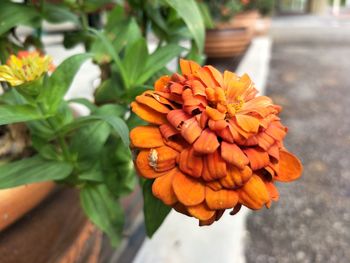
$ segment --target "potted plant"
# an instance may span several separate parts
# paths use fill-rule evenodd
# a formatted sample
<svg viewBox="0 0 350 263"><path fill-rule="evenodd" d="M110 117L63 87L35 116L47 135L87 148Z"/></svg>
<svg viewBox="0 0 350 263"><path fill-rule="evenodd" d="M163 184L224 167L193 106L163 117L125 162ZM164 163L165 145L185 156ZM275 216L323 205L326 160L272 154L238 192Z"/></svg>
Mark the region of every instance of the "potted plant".
<svg viewBox="0 0 350 263"><path fill-rule="evenodd" d="M100 30L92 28L87 18L92 5L110 1L60 1L55 6L49 1L27 1L20 3L5 1L0 4L1 9L0 20L7 21L0 26L0 79L2 91L0 98L0 152L0 209L0 230L9 232L10 225L42 201L59 186L74 189L79 198L87 218L109 236L112 244L117 245L121 238L123 227L123 211L119 199L134 190L136 180L129 147L128 129L142 122L130 110L130 103L145 89L146 85L153 85L154 79L161 74L168 72L166 65L183 53L194 59L201 60L204 40L204 25L195 1L191 0L184 3L172 0L162 1L160 11L153 5L143 5L141 1L124 1L106 12L106 22ZM70 22L74 24L75 31L64 32L64 44L66 48L82 43L88 53L71 56L59 65L52 65L50 56L45 55L45 47L42 40L44 30L42 26L43 20L53 23ZM101 84L95 92L93 101L79 98L67 101L64 97L82 63L89 59L101 68ZM157 48L149 53L147 39L150 27L158 39ZM89 109L89 116L80 116L72 111L71 103L78 103ZM17 28L22 25L32 28L30 34L17 36ZM145 204L145 213L153 213L153 201L149 199ZM177 45L184 39L191 40L190 48L184 48ZM146 218L147 233L155 231L151 221Z"/></svg>
<svg viewBox="0 0 350 263"><path fill-rule="evenodd" d="M208 0L202 2L202 12L204 17L206 17L207 25L205 48L206 55L210 58L222 58L240 55L245 51L251 40L251 29L245 24L236 23L235 16L243 9L243 4L239 0L231 1L224 0L220 1L212 1Z"/></svg>

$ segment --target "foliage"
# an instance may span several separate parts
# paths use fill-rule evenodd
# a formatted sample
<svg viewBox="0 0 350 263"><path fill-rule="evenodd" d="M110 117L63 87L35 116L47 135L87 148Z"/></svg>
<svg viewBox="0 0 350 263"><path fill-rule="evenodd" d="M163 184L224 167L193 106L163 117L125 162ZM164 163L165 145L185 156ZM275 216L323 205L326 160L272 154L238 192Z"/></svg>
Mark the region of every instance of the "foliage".
<svg viewBox="0 0 350 263"><path fill-rule="evenodd" d="M275 0L250 0L248 4L245 6L245 10L257 9L260 13L261 14L265 16L266 15L271 15L275 7Z"/></svg>
<svg viewBox="0 0 350 263"><path fill-rule="evenodd" d="M211 18L215 21L218 22L225 22L231 20L234 16L236 14L242 10L244 5L243 5L241 0L204 0L203 3L207 6L207 10L209 10ZM202 12L202 14L206 14L203 11ZM204 15L205 18L208 15Z"/></svg>
<svg viewBox="0 0 350 263"><path fill-rule="evenodd" d="M134 189L136 178L129 146L128 129L142 123L130 110L130 102L154 82L157 77L168 72L167 64L182 55L201 62L204 39L204 24L200 7L195 0L182 1L176 0L131 0L117 1L75 0L49 1L32 0L19 3L6 0L0 2L0 57L2 80L1 85L4 92L0 97L0 125L24 124L29 133L30 141L21 157L0 166L0 189L31 183L50 180L79 189L82 206L89 219L108 235L115 246L119 243L123 226L123 213L119 199ZM6 79L6 62L11 55L23 50L37 50L42 54L46 52L43 40L44 29L42 25L44 21L56 24L69 21L76 30L64 32L63 46L68 49L83 44L87 53L71 56L61 63L51 74L47 72L41 76L17 86L12 87ZM78 98L68 101L64 98L80 68L89 59L101 69L101 83L94 93L94 101ZM156 231L170 210L161 207L159 201L144 192L146 227L150 236ZM88 116L74 117L71 108L71 103L79 103L91 110ZM32 29L23 38L17 35L20 26L26 26ZM157 47L151 49L147 40L151 35L156 38ZM181 46L184 40L190 44L186 47ZM107 17L105 23L102 22L101 16ZM142 181L142 185L150 182Z"/></svg>

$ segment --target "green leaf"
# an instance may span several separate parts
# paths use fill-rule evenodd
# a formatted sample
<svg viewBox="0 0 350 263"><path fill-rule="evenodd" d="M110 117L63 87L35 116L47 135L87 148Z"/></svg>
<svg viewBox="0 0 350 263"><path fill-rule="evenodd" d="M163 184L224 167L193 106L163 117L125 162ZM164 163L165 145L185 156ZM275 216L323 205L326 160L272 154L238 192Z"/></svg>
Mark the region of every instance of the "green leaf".
<svg viewBox="0 0 350 263"><path fill-rule="evenodd" d="M197 2L197 4L200 10L206 29L207 28L211 29L215 27L214 22L211 16L210 12L206 3L202 2Z"/></svg>
<svg viewBox="0 0 350 263"><path fill-rule="evenodd" d="M171 210L171 207L167 206L161 201L153 196L152 191L152 187L153 181L151 180L146 180L143 185L144 207L144 214L146 229L147 236L151 238L153 235L161 225L168 214Z"/></svg>
<svg viewBox="0 0 350 263"><path fill-rule="evenodd" d="M0 125L29 121L43 119L48 116L43 116L36 108L30 105L0 105Z"/></svg>
<svg viewBox="0 0 350 263"><path fill-rule="evenodd" d="M146 63L147 65L148 53L147 46L146 42L144 38L140 38L135 42L127 46L124 57L123 62L125 69L126 74L129 80L129 85L133 86L139 83L138 79L141 75L145 66ZM142 58L142 62L140 61Z"/></svg>
<svg viewBox="0 0 350 263"><path fill-rule="evenodd" d="M1 35L8 31L12 28L16 26L26 24L32 20L39 17L39 14L34 7L29 7L22 4L13 3L4 1L1 1L0 6L1 11L0 14L0 35Z"/></svg>
<svg viewBox="0 0 350 263"><path fill-rule="evenodd" d="M195 0L189 0L185 1L179 0L165 0L171 7L175 9L179 16L183 19L192 35L200 51L202 52L204 48L205 34L205 29L204 24L201 13L197 5Z"/></svg>
<svg viewBox="0 0 350 263"><path fill-rule="evenodd" d="M124 220L124 216L121 205L117 201L112 195L109 191L105 185L87 185L81 189L80 194L81 203L84 210L89 219L108 235L112 243L115 247L120 242L122 233Z"/></svg>
<svg viewBox="0 0 350 263"><path fill-rule="evenodd" d="M36 156L30 158L8 163L4 165L0 166L0 189L9 188L21 185L30 183L57 180L63 179L70 175L73 169L72 165L66 162L56 161L49 161L41 158L41 157Z"/></svg>
<svg viewBox="0 0 350 263"><path fill-rule="evenodd" d="M49 22L54 23L62 23L67 21L72 22L77 25L80 25L80 22L78 16L65 7L61 5L57 4L52 4L45 2L45 4L43 4L43 18Z"/></svg>
<svg viewBox="0 0 350 263"><path fill-rule="evenodd" d="M91 58L91 54L78 54L70 57L65 60L61 63L50 77L46 83L45 87L43 88L42 92L39 96L39 101L42 101L44 104L46 112L55 113L61 102L65 94L68 90L77 72L83 63L89 58Z"/></svg>
<svg viewBox="0 0 350 263"><path fill-rule="evenodd" d="M72 99L67 102L72 103L77 103L83 105L88 108L91 112L93 112L99 108L93 103L87 99L85 98L74 98L76 99Z"/></svg>
<svg viewBox="0 0 350 263"><path fill-rule="evenodd" d="M122 63L118 54L114 48L113 45L109 39L101 32L90 28L89 31L96 35L101 42L104 46L106 50L112 58L113 60L116 64L121 75L125 89L128 89L129 85L129 81L126 74L124 66Z"/></svg>
<svg viewBox="0 0 350 263"><path fill-rule="evenodd" d="M137 79L137 84L142 84L164 67L173 59L180 55L182 51L186 50L185 49L175 44L169 44L165 46L158 49L148 57L146 65L142 75Z"/></svg>
<svg viewBox="0 0 350 263"><path fill-rule="evenodd" d="M76 119L71 123L62 127L58 132L62 134L66 134L77 129L82 127L86 125L92 125L96 123L101 123L101 121L103 121L102 123L106 123L110 125L113 129L120 137L125 145L129 146L130 142L129 141L129 130L124 120L116 116L106 115L89 115L91 116L81 117ZM87 137L86 140L92 140ZM79 136L78 135L77 140L79 140ZM82 144L84 144L83 141ZM90 135L85 135L88 136Z"/></svg>
<svg viewBox="0 0 350 263"><path fill-rule="evenodd" d="M110 133L110 127L106 122L99 120L88 125L83 128L79 129L74 135L71 140L70 150L78 155L78 160L95 160L100 153Z"/></svg>

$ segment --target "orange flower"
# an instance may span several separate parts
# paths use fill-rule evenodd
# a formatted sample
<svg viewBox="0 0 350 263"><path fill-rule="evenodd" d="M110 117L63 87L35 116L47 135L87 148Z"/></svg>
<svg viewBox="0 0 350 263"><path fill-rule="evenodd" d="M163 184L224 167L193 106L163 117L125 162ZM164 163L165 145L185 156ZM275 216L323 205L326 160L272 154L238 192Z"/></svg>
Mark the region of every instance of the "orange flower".
<svg viewBox="0 0 350 263"><path fill-rule="evenodd" d="M223 74L211 66L202 67L192 61L180 60L182 75L176 73L171 76L163 76L155 84L154 91L146 91L131 104L132 110L151 125L135 127L130 134L132 148L138 150L135 164L140 176L149 179L154 179L152 190L154 195L165 203L180 212L199 219L201 225L211 224L220 218L225 209L232 209L231 215L237 213L242 205L255 210L261 209L263 206L270 207L272 201L277 201L279 197L278 191L275 185L276 181L287 182L295 180L301 176L302 163L282 145L288 129L282 125L278 116L281 110L280 106L274 105L271 99L265 96L256 96L258 92L248 75L239 76L226 70Z"/></svg>

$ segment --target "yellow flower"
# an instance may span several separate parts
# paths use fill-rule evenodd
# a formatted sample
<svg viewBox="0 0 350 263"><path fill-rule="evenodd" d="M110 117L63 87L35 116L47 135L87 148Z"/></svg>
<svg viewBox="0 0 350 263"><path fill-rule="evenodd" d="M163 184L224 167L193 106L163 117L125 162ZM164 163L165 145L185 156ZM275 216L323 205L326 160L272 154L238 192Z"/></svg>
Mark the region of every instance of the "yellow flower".
<svg viewBox="0 0 350 263"><path fill-rule="evenodd" d="M44 74L49 71L53 71L53 66L51 57L42 55L36 51L21 51L16 55L11 55L6 64L0 66L0 81L4 81L8 82L12 86L18 86L38 79Z"/></svg>

